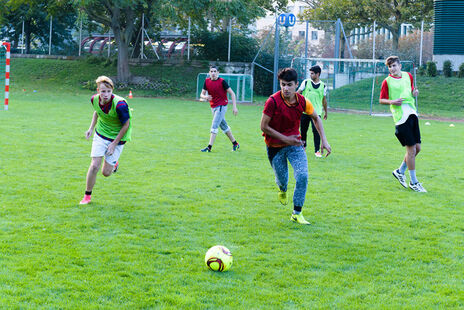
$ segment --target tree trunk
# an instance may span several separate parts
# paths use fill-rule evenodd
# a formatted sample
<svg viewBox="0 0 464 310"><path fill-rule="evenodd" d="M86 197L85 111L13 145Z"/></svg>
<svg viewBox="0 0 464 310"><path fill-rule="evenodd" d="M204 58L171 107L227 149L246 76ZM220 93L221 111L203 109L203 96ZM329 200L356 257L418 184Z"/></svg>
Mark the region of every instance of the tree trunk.
<svg viewBox="0 0 464 310"><path fill-rule="evenodd" d="M399 46L399 40L400 30L401 24L399 24L393 26L392 37L392 48L393 52L397 53Z"/></svg>
<svg viewBox="0 0 464 310"><path fill-rule="evenodd" d="M111 27L113 31L118 48L117 74L117 80L120 82L129 82L131 77L129 66L129 61L128 42L126 41L120 26L120 22L121 12L119 8L115 8L112 13L113 13L111 20Z"/></svg>

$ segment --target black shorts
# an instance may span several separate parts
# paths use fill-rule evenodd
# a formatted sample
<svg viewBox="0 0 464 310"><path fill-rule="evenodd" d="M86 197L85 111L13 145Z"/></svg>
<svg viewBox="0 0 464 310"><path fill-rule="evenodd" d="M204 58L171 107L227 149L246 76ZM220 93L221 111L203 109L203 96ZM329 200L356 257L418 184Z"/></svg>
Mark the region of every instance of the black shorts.
<svg viewBox="0 0 464 310"><path fill-rule="evenodd" d="M396 126L395 134L400 143L404 146L413 146L418 143L421 144L421 137L420 133L418 117L413 114L408 117L405 123Z"/></svg>

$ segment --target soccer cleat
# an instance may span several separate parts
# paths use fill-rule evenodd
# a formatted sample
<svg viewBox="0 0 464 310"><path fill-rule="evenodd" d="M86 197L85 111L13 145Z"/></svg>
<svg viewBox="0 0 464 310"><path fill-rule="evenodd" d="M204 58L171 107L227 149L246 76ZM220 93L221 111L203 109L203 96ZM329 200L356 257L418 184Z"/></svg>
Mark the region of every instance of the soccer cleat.
<svg viewBox="0 0 464 310"><path fill-rule="evenodd" d="M210 152L212 151L208 148L210 147L205 147L207 148L201 149L201 152Z"/></svg>
<svg viewBox="0 0 464 310"><path fill-rule="evenodd" d="M416 192L427 192L425 188L423 187L421 183L417 182L418 183L412 184L410 181L409 186L410 188Z"/></svg>
<svg viewBox="0 0 464 310"><path fill-rule="evenodd" d="M116 173L118 169L119 165L119 162L115 162L117 163L115 164L113 169L113 173Z"/></svg>
<svg viewBox="0 0 464 310"><path fill-rule="evenodd" d="M318 152L315 152L315 157L320 158L323 156L321 155L320 151L316 151Z"/></svg>
<svg viewBox="0 0 464 310"><path fill-rule="evenodd" d="M278 196L278 198L281 204L283 205L287 205L288 202L287 193L283 191L279 191Z"/></svg>
<svg viewBox="0 0 464 310"><path fill-rule="evenodd" d="M91 195L84 195L84 198L80 201L80 205L85 205L90 203L91 201Z"/></svg>
<svg viewBox="0 0 464 310"><path fill-rule="evenodd" d="M302 213L298 213L300 214L292 214L290 220L297 223L305 225L310 225L310 222L306 221Z"/></svg>
<svg viewBox="0 0 464 310"><path fill-rule="evenodd" d="M231 151L237 151L240 147L241 146L237 143L238 144L233 145L233 150Z"/></svg>
<svg viewBox="0 0 464 310"><path fill-rule="evenodd" d="M405 175L400 173L398 170L399 169L397 169L392 172L393 176L397 179L402 186L406 188L408 187L407 184L405 177Z"/></svg>

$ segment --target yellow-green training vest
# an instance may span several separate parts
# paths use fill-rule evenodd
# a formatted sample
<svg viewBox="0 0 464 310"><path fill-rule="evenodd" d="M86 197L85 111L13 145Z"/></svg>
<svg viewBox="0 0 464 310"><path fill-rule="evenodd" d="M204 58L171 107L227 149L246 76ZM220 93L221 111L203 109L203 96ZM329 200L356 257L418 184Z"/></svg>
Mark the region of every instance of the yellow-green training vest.
<svg viewBox="0 0 464 310"><path fill-rule="evenodd" d="M123 126L121 123L116 110L117 103L121 101L128 102L123 98L113 94L113 98L111 106L109 110L108 114L103 112L99 105L99 96L98 94L94 96L92 104L98 116L96 131L100 134L106 137L111 139L115 139ZM129 116L129 127L125 135L122 137L121 141L131 141L131 136L132 123L131 121L132 117L131 112L128 106Z"/></svg>
<svg viewBox="0 0 464 310"><path fill-rule="evenodd" d="M401 72L402 75L400 79L389 76L386 79L388 87L389 97L390 100L395 100L400 98L404 98L403 104L408 104L415 111L417 111L415 105L415 100L412 94L411 87L411 82L409 74L406 72ZM390 109L395 123L401 119L403 114L403 110L401 106L394 105L390 105Z"/></svg>
<svg viewBox="0 0 464 310"><path fill-rule="evenodd" d="M325 86L324 82L320 81L320 85L317 89L313 87L311 79L307 79L306 82L305 88L302 94L303 96L309 100L312 104L316 112L320 117L322 114L324 91Z"/></svg>

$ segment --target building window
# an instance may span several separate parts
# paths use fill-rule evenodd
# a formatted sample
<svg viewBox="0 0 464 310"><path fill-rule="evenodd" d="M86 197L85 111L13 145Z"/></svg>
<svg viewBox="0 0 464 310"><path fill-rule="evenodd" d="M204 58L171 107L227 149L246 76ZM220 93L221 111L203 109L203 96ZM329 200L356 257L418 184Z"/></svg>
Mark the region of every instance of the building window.
<svg viewBox="0 0 464 310"><path fill-rule="evenodd" d="M300 6L299 9L299 15L303 15L304 13L304 11L306 7L304 6Z"/></svg>
<svg viewBox="0 0 464 310"><path fill-rule="evenodd" d="M312 31L311 34L311 40L318 40L318 32L316 31Z"/></svg>
<svg viewBox="0 0 464 310"><path fill-rule="evenodd" d="M298 34L300 38L304 38L305 36L305 31L299 31Z"/></svg>

